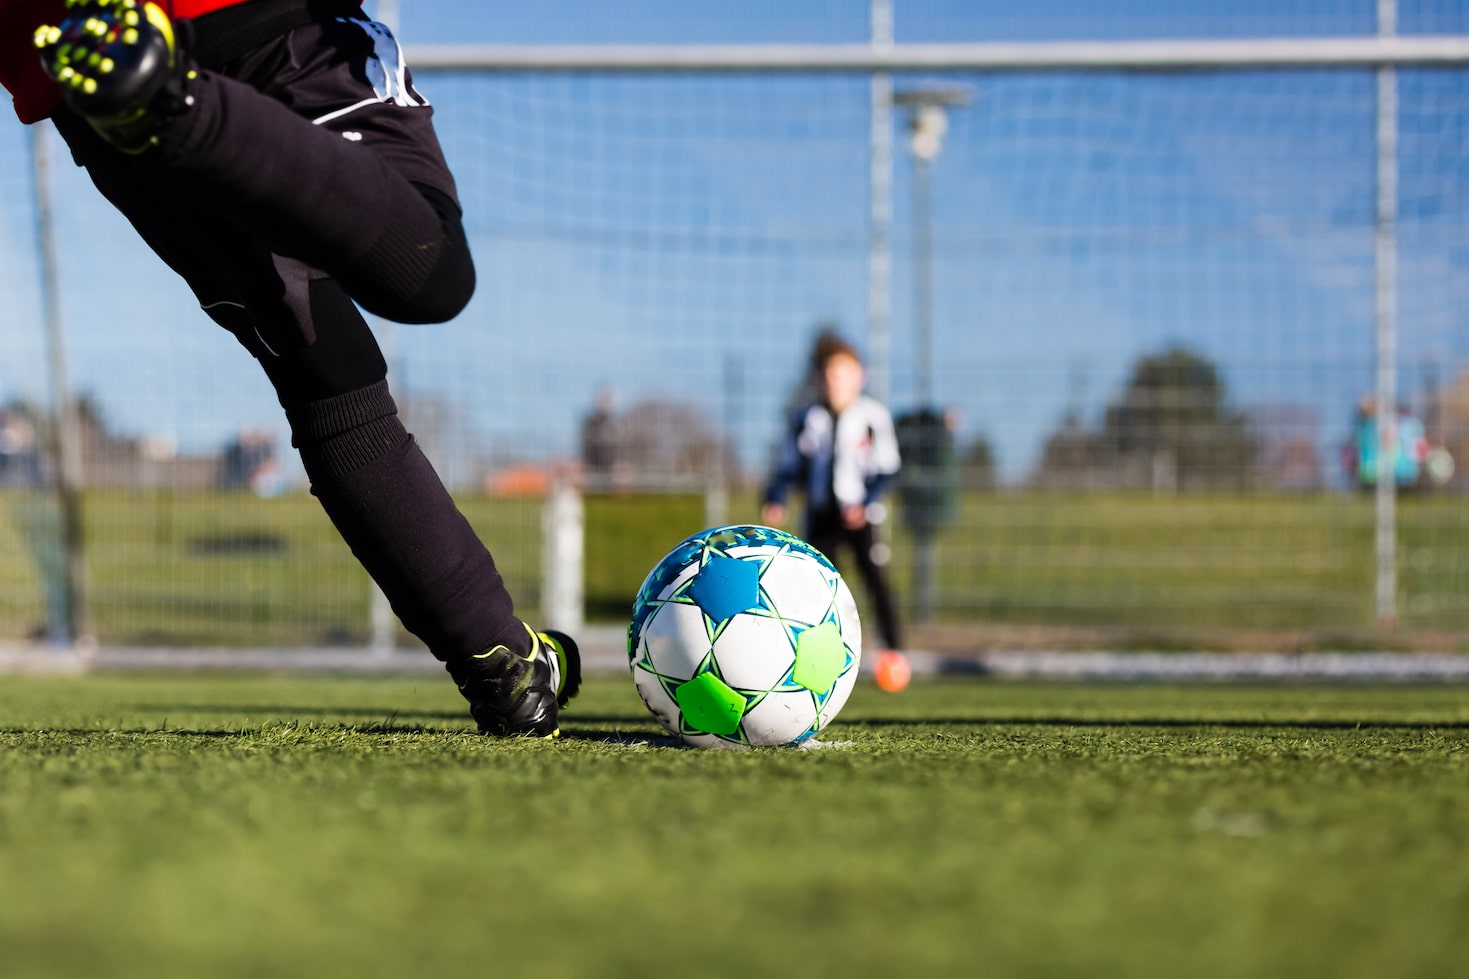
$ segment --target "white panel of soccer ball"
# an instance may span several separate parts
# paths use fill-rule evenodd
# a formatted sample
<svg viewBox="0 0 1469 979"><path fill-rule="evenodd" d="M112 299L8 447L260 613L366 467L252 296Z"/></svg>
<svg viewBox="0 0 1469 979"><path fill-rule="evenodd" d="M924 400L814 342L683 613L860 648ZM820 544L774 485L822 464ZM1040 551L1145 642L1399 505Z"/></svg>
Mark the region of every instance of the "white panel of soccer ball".
<svg viewBox="0 0 1469 979"><path fill-rule="evenodd" d="M701 748L791 744L811 737L828 724L846 702L857 680L862 637L856 604L845 582L829 564L797 550L784 550L777 541L727 547L719 553L726 557L765 563L758 582L775 614L762 610L741 612L728 619L711 644L709 623L699 605L668 602L702 570L697 562L681 570L651 601L655 608L631 643L632 670L638 691L653 714L670 732ZM759 698L743 715L738 734L726 736L690 730L664 683L693 678L712 650L721 679L734 689ZM846 665L827 694L819 695L788 681L796 658L792 635L834 619L847 653Z"/></svg>

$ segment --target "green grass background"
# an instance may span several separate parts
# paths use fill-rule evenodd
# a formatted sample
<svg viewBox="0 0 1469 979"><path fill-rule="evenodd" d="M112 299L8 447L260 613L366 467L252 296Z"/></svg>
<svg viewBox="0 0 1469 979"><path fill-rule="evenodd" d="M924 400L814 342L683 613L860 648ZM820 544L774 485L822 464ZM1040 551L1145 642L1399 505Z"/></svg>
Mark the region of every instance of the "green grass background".
<svg viewBox="0 0 1469 979"><path fill-rule="evenodd" d="M1200 630L1310 631L1324 636L1318 647L1351 648L1375 621L1373 503L1369 497L1346 495L1076 495L1015 492L965 495L953 525L942 532L935 545L938 622L971 630L1002 627L1148 629L1150 645L1170 645L1167 634ZM90 612L102 642L136 644L281 645L363 643L369 634L370 584L312 498L299 494L264 501L243 493L95 492L86 498ZM591 621L623 621L645 574L680 538L705 527L703 500L698 495L590 495L586 501L586 609ZM1391 646L1411 630L1453 632L1469 620L1469 510L1460 496L1405 497L1399 513L1399 637L1372 635L1361 641L1375 648ZM34 635L46 622L48 568L56 567L54 510L43 497L14 491L0 495L0 636ZM541 501L465 495L459 504L492 551L521 609L534 618L541 602ZM893 572L900 602L911 602L913 542L895 519ZM755 520L756 499L740 495L730 505L730 521Z"/></svg>
<svg viewBox="0 0 1469 979"><path fill-rule="evenodd" d="M809 751L706 752L665 746L625 677L596 677L565 718L559 742L495 741L471 735L455 691L438 679L127 676L5 679L0 692L0 972L10 979L85 976L911 976L1463 976L1469 956L1469 686L1080 686L922 680L898 697L862 685L825 737L849 744Z"/></svg>

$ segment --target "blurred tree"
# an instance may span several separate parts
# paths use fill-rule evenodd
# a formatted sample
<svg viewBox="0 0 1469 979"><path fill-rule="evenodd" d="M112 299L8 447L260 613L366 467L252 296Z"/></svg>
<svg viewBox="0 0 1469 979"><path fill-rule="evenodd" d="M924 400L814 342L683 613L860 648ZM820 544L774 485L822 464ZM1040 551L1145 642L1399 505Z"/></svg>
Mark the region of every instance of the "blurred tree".
<svg viewBox="0 0 1469 979"><path fill-rule="evenodd" d="M428 457L446 487L455 490L478 486L489 467L494 445L457 402L436 392L419 390L404 384L396 397L400 415L424 454Z"/></svg>
<svg viewBox="0 0 1469 979"><path fill-rule="evenodd" d="M1076 488L1150 488L1156 490L1239 488L1255 485L1259 443L1247 425L1246 416L1229 405L1226 387L1214 363L1180 346L1141 357L1135 364L1125 390L1106 407L1100 431L1088 434L1073 414L1047 441L1035 482L1044 486Z"/></svg>
<svg viewBox="0 0 1469 979"><path fill-rule="evenodd" d="M1103 449L1121 458L1144 456L1152 467L1171 466L1176 484L1207 487L1242 486L1253 482L1254 463L1258 447L1246 424L1245 415L1228 407L1225 386L1214 364L1183 348L1173 348L1164 353L1139 359L1122 398L1107 409L1101 434Z"/></svg>
<svg viewBox="0 0 1469 979"><path fill-rule="evenodd" d="M991 490L995 488L997 481L995 458L991 444L986 436L980 434L965 449L960 460L960 483L966 489Z"/></svg>
<svg viewBox="0 0 1469 979"><path fill-rule="evenodd" d="M137 468L142 447L140 438L116 431L107 417L103 407L95 395L89 392L82 392L76 398L75 409L81 440L84 480L91 485L108 485L125 484L130 481L130 473Z"/></svg>
<svg viewBox="0 0 1469 979"><path fill-rule="evenodd" d="M1453 477L1449 485L1461 490L1469 487L1469 371L1462 372L1443 390L1437 393L1437 403L1435 407L1435 421L1443 446L1447 449L1455 463Z"/></svg>
<svg viewBox="0 0 1469 979"><path fill-rule="evenodd" d="M717 472L738 474L739 466L730 446L714 432L697 406L683 403L646 399L632 405L618 417L620 458L625 461L633 478L642 482L679 484L701 483Z"/></svg>
<svg viewBox="0 0 1469 979"><path fill-rule="evenodd" d="M1093 475L1098 470L1098 440L1086 430L1079 416L1074 412L1068 412L1061 424L1045 441L1039 466L1030 483L1038 488L1053 489L1090 489Z"/></svg>

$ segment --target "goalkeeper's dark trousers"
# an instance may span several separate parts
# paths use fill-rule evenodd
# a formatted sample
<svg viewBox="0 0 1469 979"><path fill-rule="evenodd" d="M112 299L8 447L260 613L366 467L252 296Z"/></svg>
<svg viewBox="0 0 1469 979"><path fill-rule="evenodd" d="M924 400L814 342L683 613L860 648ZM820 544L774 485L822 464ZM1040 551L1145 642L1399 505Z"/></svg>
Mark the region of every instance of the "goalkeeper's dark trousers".
<svg viewBox="0 0 1469 979"><path fill-rule="evenodd" d="M892 594L885 570L884 548L872 523L868 522L856 529L845 527L838 509L820 508L808 514L806 529L806 540L837 565L843 550L850 550L870 597L882 642L886 648L898 651L902 649L902 639Z"/></svg>
<svg viewBox="0 0 1469 979"><path fill-rule="evenodd" d="M191 49L202 71L190 88L195 104L160 133L160 145L137 157L121 154L102 141L83 120L62 110L54 119L78 162L157 254L186 280L210 318L230 331L263 366L284 408L314 494L406 627L443 661L461 658L502 643L524 653L530 644L495 563L400 420L386 382L386 364L373 335L354 304L399 322L439 322L457 315L473 293L474 275L453 182L432 129L431 114L406 72L396 72L396 41L362 18L357 3L262 0L198 19Z"/></svg>

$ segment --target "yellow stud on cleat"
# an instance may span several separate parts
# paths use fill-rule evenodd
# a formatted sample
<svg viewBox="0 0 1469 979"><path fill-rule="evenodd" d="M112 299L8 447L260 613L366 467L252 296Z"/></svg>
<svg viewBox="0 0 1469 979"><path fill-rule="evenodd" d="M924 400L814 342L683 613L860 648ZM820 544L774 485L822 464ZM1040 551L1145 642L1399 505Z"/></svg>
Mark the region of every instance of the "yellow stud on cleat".
<svg viewBox="0 0 1469 979"><path fill-rule="evenodd" d="M187 67L166 8L173 4L120 0L62 0L65 16L58 25L42 25L32 33L44 71L62 85L64 100L109 142L124 152L138 153L157 143L158 130L193 103L185 88Z"/></svg>

